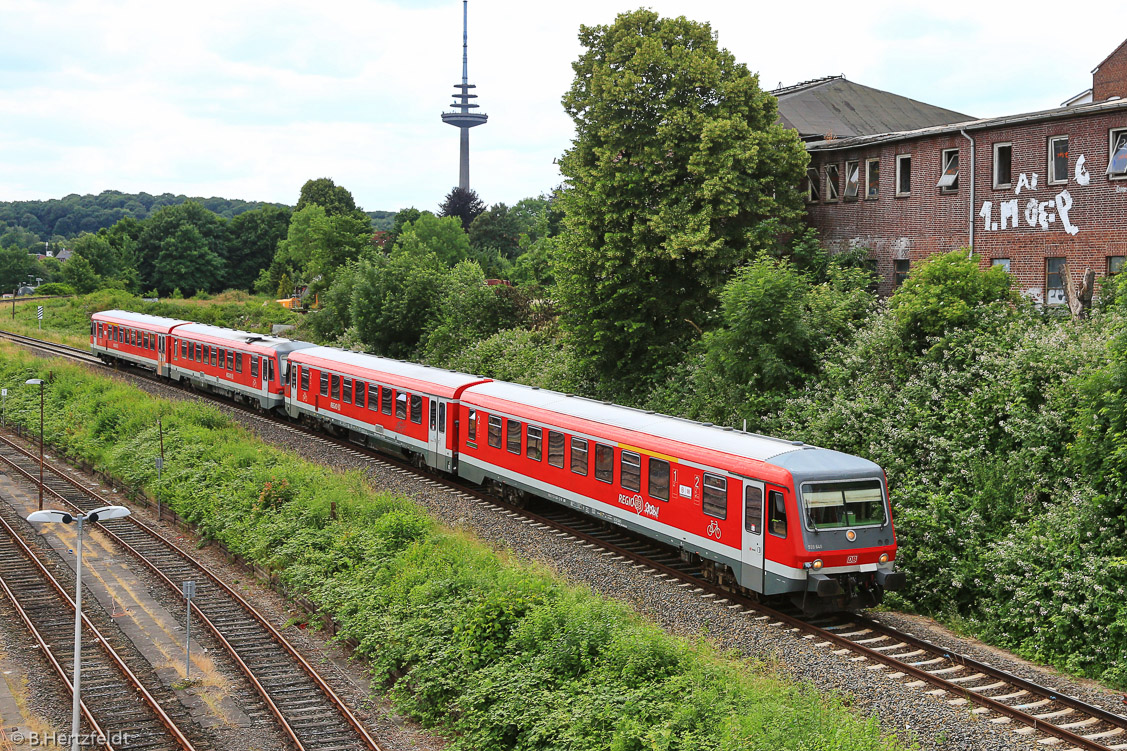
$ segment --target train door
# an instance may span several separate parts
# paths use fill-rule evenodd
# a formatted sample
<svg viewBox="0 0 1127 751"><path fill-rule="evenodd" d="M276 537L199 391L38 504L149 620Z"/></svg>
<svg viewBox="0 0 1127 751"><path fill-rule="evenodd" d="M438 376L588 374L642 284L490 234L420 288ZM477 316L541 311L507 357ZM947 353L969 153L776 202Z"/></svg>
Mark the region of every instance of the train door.
<svg viewBox="0 0 1127 751"><path fill-rule="evenodd" d="M744 486L743 520L742 531L742 570L741 585L758 592L764 592L765 559L764 550L764 486L762 482L747 480Z"/></svg>
<svg viewBox="0 0 1127 751"><path fill-rule="evenodd" d="M165 347L166 339L166 335L158 335L158 345L157 349L158 353L157 357L158 361L157 366L157 374L161 376L166 375L165 368L167 360Z"/></svg>
<svg viewBox="0 0 1127 751"><path fill-rule="evenodd" d="M444 420L439 420L441 411L441 418L445 418L445 403L433 397L428 397L429 407L428 450L429 465L440 468L445 468L442 458L443 450L443 426Z"/></svg>

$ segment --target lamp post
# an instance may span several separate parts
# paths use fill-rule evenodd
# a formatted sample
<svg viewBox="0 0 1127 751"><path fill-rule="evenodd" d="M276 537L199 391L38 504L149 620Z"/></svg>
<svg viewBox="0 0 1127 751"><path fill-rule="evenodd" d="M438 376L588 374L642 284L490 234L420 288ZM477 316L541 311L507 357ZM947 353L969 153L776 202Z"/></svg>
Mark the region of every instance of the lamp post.
<svg viewBox="0 0 1127 751"><path fill-rule="evenodd" d="M24 382L28 385L38 385L40 393L40 413L39 468L39 486L38 509L43 510L43 494L44 450L44 380L32 378Z"/></svg>
<svg viewBox="0 0 1127 751"><path fill-rule="evenodd" d="M30 522L48 522L77 523L75 614L73 680L71 751L79 751L79 730L81 667L80 652L81 648L82 562L82 540L84 523L91 523L124 517L130 515L130 510L121 506L110 505L98 508L84 514L80 513L75 515L57 510L40 510L32 513L26 518Z"/></svg>

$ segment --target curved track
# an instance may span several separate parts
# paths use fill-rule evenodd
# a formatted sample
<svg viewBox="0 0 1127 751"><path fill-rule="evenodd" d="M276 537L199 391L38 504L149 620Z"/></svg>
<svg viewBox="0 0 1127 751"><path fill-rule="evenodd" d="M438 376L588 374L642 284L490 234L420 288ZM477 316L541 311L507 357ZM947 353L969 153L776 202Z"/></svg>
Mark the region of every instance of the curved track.
<svg viewBox="0 0 1127 751"><path fill-rule="evenodd" d="M492 510L496 510L544 530L551 530L614 558L632 561L635 567L680 587L692 587L695 593L775 627L784 627L843 655L852 653L854 661L868 662L872 670L889 670L888 677L915 687L933 686L929 693L954 705L975 704L974 712L997 724L1021 724L1014 732L1023 735L1040 734L1040 743L1049 747L1090 751L1127 751L1127 719L954 652L858 615L813 621L771 607L748 596L706 581L697 567L684 563L676 550L616 527L609 529L596 521L554 504L543 514L536 514L460 484L447 477L416 469L406 462L361 447L344 440L327 437L276 417L269 417L247 410L250 415L286 430L306 434L318 441L338 445L349 452L416 476L423 482L441 485ZM34 340L36 349L51 351L51 343ZM229 406L239 406L225 400L217 400Z"/></svg>

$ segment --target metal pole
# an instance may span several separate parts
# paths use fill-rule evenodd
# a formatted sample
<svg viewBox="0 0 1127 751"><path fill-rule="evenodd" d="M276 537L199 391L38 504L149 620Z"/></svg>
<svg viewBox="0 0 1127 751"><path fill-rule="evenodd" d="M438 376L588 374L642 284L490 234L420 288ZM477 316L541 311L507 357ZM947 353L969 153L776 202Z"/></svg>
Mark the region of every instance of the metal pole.
<svg viewBox="0 0 1127 751"><path fill-rule="evenodd" d="M158 417L158 427L160 450L160 461L158 465L158 487L156 493L157 501L158 521L162 520L161 492L162 478L162 473L164 461L163 431L161 418Z"/></svg>
<svg viewBox="0 0 1127 751"><path fill-rule="evenodd" d="M38 505L38 510L43 510L43 493L44 453L44 385L40 382L41 408L40 413L41 421L40 441L39 443L40 463Z"/></svg>
<svg viewBox="0 0 1127 751"><path fill-rule="evenodd" d="M191 604L191 599L190 596L186 598L186 658L185 681L189 680L190 676L190 626Z"/></svg>
<svg viewBox="0 0 1127 751"><path fill-rule="evenodd" d="M82 584L81 580L82 566L82 551L83 517L79 516L75 518L77 525L77 533L76 554L77 560L75 606L74 655L72 717L71 751L79 751L79 725L81 669L81 630Z"/></svg>

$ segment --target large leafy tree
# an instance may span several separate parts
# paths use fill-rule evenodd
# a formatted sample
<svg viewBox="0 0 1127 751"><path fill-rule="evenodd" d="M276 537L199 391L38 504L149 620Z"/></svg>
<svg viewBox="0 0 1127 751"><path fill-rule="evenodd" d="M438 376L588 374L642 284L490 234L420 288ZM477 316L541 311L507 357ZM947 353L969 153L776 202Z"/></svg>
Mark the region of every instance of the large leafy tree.
<svg viewBox="0 0 1127 751"><path fill-rule="evenodd" d="M556 271L563 312L580 356L606 379L630 386L640 385L678 359L717 304L717 295L731 271L797 228L803 212L798 190L808 159L798 135L777 123L777 100L761 90L756 77L728 51L718 47L710 26L683 18L669 19L645 9L619 15L611 26L580 27L580 39L585 50L573 66L576 78L562 102L577 127L574 140L560 162L566 181L560 198L566 221Z"/></svg>
<svg viewBox="0 0 1127 751"><path fill-rule="evenodd" d="M279 242L286 238L290 219L290 210L271 205L265 205L260 208L239 214L228 223L228 260L226 287L249 290L263 269L270 265Z"/></svg>
<svg viewBox="0 0 1127 751"><path fill-rule="evenodd" d="M440 206L439 217L459 217L464 230L468 231L475 218L485 210L485 205L474 190L466 188L454 187Z"/></svg>
<svg viewBox="0 0 1127 751"><path fill-rule="evenodd" d="M321 206L329 216L348 214L359 211L351 192L342 186L337 186L331 178L310 179L302 186L297 204L294 208L295 212L300 211L310 205L315 204Z"/></svg>
<svg viewBox="0 0 1127 751"><path fill-rule="evenodd" d="M214 289L224 267L222 260L210 247L202 232L194 225L185 220L160 242L160 251L154 263L152 283L163 296L177 289L188 295L192 295L201 290Z"/></svg>
<svg viewBox="0 0 1127 751"><path fill-rule="evenodd" d="M395 248L405 250L420 258L426 252L432 253L447 266L453 266L465 258L470 253L470 240L457 217L437 217L428 212L422 212L417 219L402 224Z"/></svg>
<svg viewBox="0 0 1127 751"><path fill-rule="evenodd" d="M305 284L321 289L330 286L335 271L359 257L362 250L368 247L371 235L370 220L360 212L353 212L331 215L319 204L313 203L294 213L291 217L285 239L279 242L273 261L260 275L257 286L264 293L275 293L283 276L287 274L294 283Z"/></svg>
<svg viewBox="0 0 1127 751"><path fill-rule="evenodd" d="M220 290L226 278L226 260L228 249L225 220L198 203L190 201L179 205L162 207L143 222L137 245L141 282L147 290L152 285L167 291L179 286L212 291ZM210 258L207 270L209 276L204 280L196 279L193 273L193 283L189 285L178 285L164 273L158 273L156 267L159 258L168 252L167 240L177 234L185 224L194 228L208 251L218 263L218 267L211 267ZM165 271L170 268L171 258L165 257L164 262ZM163 285L167 282L173 283L165 290Z"/></svg>

